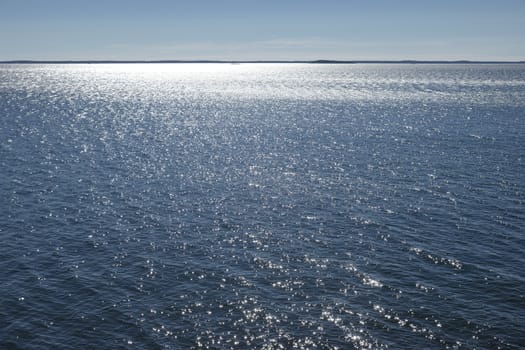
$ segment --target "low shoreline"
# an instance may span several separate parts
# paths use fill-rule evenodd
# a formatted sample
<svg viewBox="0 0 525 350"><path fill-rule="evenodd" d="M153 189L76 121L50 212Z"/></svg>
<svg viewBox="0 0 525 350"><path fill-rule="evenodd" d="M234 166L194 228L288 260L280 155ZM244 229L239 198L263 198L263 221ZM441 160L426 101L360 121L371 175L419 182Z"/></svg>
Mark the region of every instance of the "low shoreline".
<svg viewBox="0 0 525 350"><path fill-rule="evenodd" d="M293 61L285 60L216 60L10 60L6 61L0 61L0 64L160 64L167 63L171 64L178 63L192 63L235 64L261 63L296 64L298 63L303 64L524 64L525 61L481 61L459 60L369 60L291 60Z"/></svg>

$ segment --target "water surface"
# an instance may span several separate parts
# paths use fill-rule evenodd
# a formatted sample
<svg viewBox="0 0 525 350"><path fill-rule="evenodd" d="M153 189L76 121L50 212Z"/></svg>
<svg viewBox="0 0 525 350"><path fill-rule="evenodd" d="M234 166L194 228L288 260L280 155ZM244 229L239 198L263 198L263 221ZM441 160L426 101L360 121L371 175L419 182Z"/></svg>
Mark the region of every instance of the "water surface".
<svg viewBox="0 0 525 350"><path fill-rule="evenodd" d="M524 346L525 304L524 242L525 198L525 65L324 65L302 64L94 64L90 65L0 65L0 287L0 344L2 348L182 349L187 348L240 349L316 348L327 349L518 349Z"/></svg>

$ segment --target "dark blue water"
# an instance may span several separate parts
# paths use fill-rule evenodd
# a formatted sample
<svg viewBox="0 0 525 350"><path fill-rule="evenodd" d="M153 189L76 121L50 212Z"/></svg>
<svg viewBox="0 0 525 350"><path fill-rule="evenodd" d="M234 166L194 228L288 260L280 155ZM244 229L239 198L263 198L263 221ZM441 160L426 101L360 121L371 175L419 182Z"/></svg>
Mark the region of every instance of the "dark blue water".
<svg viewBox="0 0 525 350"><path fill-rule="evenodd" d="M121 349L283 349L521 349L525 343L525 65L185 65L4 65L0 68L0 348L5 349Z"/></svg>

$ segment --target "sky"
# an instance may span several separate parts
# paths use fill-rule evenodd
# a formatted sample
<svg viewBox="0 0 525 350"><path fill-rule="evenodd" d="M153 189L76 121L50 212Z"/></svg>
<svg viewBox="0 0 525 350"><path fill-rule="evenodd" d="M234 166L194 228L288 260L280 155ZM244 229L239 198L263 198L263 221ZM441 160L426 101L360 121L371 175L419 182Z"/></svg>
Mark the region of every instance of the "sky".
<svg viewBox="0 0 525 350"><path fill-rule="evenodd" d="M350 60L401 60L405 59L428 60L525 60L525 0L279 0L194 0L190 1L159 0L0 0L0 60L152 60L175 59L246 60L306 60L327 59Z"/></svg>

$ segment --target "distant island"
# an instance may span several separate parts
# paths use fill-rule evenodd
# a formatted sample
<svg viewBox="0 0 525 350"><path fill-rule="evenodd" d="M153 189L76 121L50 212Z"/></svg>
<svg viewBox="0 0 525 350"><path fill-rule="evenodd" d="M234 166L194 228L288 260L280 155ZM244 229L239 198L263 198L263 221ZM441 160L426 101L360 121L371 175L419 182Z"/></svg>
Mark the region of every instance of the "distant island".
<svg viewBox="0 0 525 350"><path fill-rule="evenodd" d="M0 64L135 64L139 63L143 64L154 63L152 64L165 63L214 63L231 64L254 63L292 63L315 64L523 64L525 61L482 61L460 60L329 60L322 59L318 60L14 60L0 61Z"/></svg>

